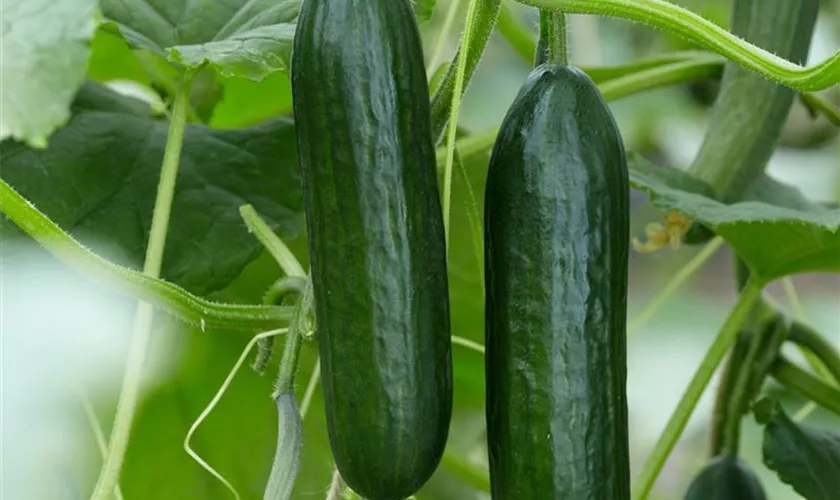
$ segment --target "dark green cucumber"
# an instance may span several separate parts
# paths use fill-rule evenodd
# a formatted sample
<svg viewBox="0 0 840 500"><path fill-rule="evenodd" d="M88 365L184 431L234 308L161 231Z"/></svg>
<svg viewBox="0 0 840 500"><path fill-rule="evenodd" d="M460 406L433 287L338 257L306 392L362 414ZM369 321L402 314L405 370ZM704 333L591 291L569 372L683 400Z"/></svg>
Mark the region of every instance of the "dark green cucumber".
<svg viewBox="0 0 840 500"><path fill-rule="evenodd" d="M370 500L400 499L411 495L427 481L439 463L447 437L452 405L451 352L444 232L437 182L427 85L420 38L410 3L406 0L305 0L298 18L292 65L293 100L303 187L329 440L338 470L350 488Z"/></svg>
<svg viewBox="0 0 840 500"><path fill-rule="evenodd" d="M725 454L712 458L692 482L685 496L685 500L766 500L766 496L758 479L747 464L734 455Z"/></svg>
<svg viewBox="0 0 840 500"><path fill-rule="evenodd" d="M505 117L492 152L486 189L485 212L487 426L492 496L497 499L625 500L630 497L626 386L626 313L629 230L628 172L622 140L616 122L592 80L576 68L544 65L533 70Z"/></svg>

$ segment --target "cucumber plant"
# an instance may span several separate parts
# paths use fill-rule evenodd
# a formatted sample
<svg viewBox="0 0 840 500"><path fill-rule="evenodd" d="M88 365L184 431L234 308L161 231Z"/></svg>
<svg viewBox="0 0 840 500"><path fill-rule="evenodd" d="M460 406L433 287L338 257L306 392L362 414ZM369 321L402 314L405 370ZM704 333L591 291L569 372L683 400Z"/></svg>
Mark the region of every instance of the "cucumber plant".
<svg viewBox="0 0 840 500"><path fill-rule="evenodd" d="M58 0L50 11L35 12L20 0L9 0L3 9L0 124L0 259L10 267L38 252L30 240L82 278L137 303L118 399L83 404L96 433L110 429L100 463L72 463L69 472L44 471L44 485L56 476L90 498L305 498L322 491L330 498L403 499L472 498L645 499L724 359L710 426L711 446L701 469L684 473L677 485L659 484L667 498L775 498L779 493L750 454L741 428L752 413L763 427L761 461L804 499L821 500L837 489L838 435L800 423L816 407L840 415L840 353L800 310L793 318L765 289L779 279L794 298L791 275L840 272L840 208L811 200L766 171L796 98L840 127L840 111L833 93L840 82L840 51L836 47L805 65L821 17L829 32L838 7L815 0L733 0L728 27L667 0L231 0L221 3L208 0ZM657 255L632 258L630 252L684 252L680 242L708 244L630 324L630 332L641 330L681 284L723 245L735 255L736 300L724 322L655 443L630 455L636 440L627 388L627 307L632 271L658 265ZM686 169L656 165L637 153L645 145L626 130L642 112L658 125L686 108L627 104L631 121L608 102L700 80L721 81L699 149ZM682 37L692 48L622 59L609 65L579 64L588 46L566 32L568 13L613 18ZM147 389L155 343L177 337L175 374ZM645 195L665 221L631 233L633 189ZM793 418L767 396L808 402ZM520 93L506 100L497 83L513 79ZM807 368L786 351L791 345L803 352ZM254 371L232 378L250 356ZM635 38L617 30L614 38L631 47ZM273 352L282 333L282 355Z"/></svg>

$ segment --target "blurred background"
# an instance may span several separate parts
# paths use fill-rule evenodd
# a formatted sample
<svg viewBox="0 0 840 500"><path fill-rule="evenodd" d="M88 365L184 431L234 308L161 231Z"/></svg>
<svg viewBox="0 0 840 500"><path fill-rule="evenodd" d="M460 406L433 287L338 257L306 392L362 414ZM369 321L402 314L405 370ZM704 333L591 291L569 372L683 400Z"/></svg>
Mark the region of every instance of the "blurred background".
<svg viewBox="0 0 840 500"><path fill-rule="evenodd" d="M135 304L79 279L34 246L0 262L0 327L2 334L3 499L88 498L101 463L90 419L102 421L107 436L118 393ZM221 484L185 454L182 444L188 428L215 393L249 338L240 334L191 330L159 313L144 393L121 483L127 499L222 499L231 497ZM630 431L633 473L638 471L734 301L732 257L726 248L720 250L649 321L628 332ZM263 378L245 367L195 437L194 448L233 483L244 498L261 498L275 446L276 412L269 396L279 354ZM611 104L629 150L640 152L662 164L686 168L699 146L717 83L701 81L643 93ZM483 362L480 354L455 346L455 408L444 464L417 498L445 500L490 498L475 487L486 482ZM840 138L822 117L814 121L798 101L767 172L778 180L797 186L812 200L840 202ZM469 187L460 175L454 177L450 264L453 334L483 342L483 299L477 258L466 210L470 187L481 201L488 158L481 156L468 160ZM570 15L571 62L583 66L622 64L662 52L693 48L682 40L620 20ZM492 40L465 98L460 125L477 134L499 123L531 66L498 34ZM210 127L242 127L292 111L287 75L278 73L262 82L217 78L215 84L225 91L209 119ZM652 499L681 499L690 480L706 459L714 380L657 483ZM632 324L658 290L701 249L686 247L644 255L631 254L629 317ZM319 389L305 420L304 460L294 498L324 498L333 471ZM94 41L88 76L134 93L150 94L150 79L120 39L100 30ZM840 279L838 275L799 275L792 279L804 306L804 319L840 345ZM264 290L282 273L269 255L261 255L227 288L212 295L217 300L258 302ZM750 416L744 419L742 453L759 473L771 500L800 498L760 463L760 429ZM823 60L840 47L840 2L825 1L812 45L810 63ZM731 0L682 0L677 2L725 26L729 23ZM632 234L641 237L646 223L660 219L641 193L633 191ZM439 0L433 19L422 27L427 56L435 46L451 0ZM315 361L315 345L304 346L297 393L302 396ZM808 424L840 431L840 420L818 409L807 418ZM792 413L804 403L768 382L764 390L774 393ZM457 46L467 1L444 45L447 59ZM537 11L515 4L513 12L529 26L536 27ZM768 290L793 315L791 302L778 282ZM305 238L289 242L305 265ZM840 104L840 89L835 87L824 95Z"/></svg>

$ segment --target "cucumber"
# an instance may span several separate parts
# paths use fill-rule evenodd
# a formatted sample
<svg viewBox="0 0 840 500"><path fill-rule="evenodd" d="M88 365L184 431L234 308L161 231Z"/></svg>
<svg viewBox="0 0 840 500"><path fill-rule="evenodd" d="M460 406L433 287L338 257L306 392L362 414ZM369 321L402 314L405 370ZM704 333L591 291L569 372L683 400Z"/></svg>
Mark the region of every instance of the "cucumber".
<svg viewBox="0 0 840 500"><path fill-rule="evenodd" d="M748 465L736 456L728 454L713 457L692 482L684 498L686 500L766 500L766 496L758 479Z"/></svg>
<svg viewBox="0 0 840 500"><path fill-rule="evenodd" d="M436 176L436 158L432 140L430 109L421 42L410 3L405 0L304 0L298 21L292 61L293 99L302 181L329 441L340 474L351 488L369 500L401 499L413 494L427 481L439 463L447 438L452 406L452 377L448 286L443 222Z"/></svg>
<svg viewBox="0 0 840 500"><path fill-rule="evenodd" d="M485 198L486 347L486 413L492 497L499 499L625 500L630 496L626 386L626 310L629 236L629 182L624 147L617 124L592 80L577 68L542 64L533 70L504 118L491 156Z"/></svg>

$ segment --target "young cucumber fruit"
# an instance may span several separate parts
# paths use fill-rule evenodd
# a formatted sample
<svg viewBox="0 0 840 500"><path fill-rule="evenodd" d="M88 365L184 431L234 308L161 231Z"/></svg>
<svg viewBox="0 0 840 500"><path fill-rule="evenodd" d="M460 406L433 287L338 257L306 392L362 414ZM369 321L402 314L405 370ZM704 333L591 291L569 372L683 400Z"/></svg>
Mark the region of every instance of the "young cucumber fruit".
<svg viewBox="0 0 840 500"><path fill-rule="evenodd" d="M412 494L427 481L439 463L447 439L452 403L450 327L444 233L431 131L429 98L420 38L410 3L406 0L304 0L298 21L292 65L293 98L302 178L329 439L338 470L347 485L368 500L402 499Z"/></svg>
<svg viewBox="0 0 840 500"><path fill-rule="evenodd" d="M573 67L542 65L533 70L504 119L490 161L485 198L487 427L492 497L498 499L624 500L629 498L629 468L626 387L626 312L629 232L629 183L623 143L616 123L592 80Z"/></svg>
<svg viewBox="0 0 840 500"><path fill-rule="evenodd" d="M747 464L734 455L725 454L713 457L692 482L685 496L685 500L766 500L766 496L758 479Z"/></svg>

